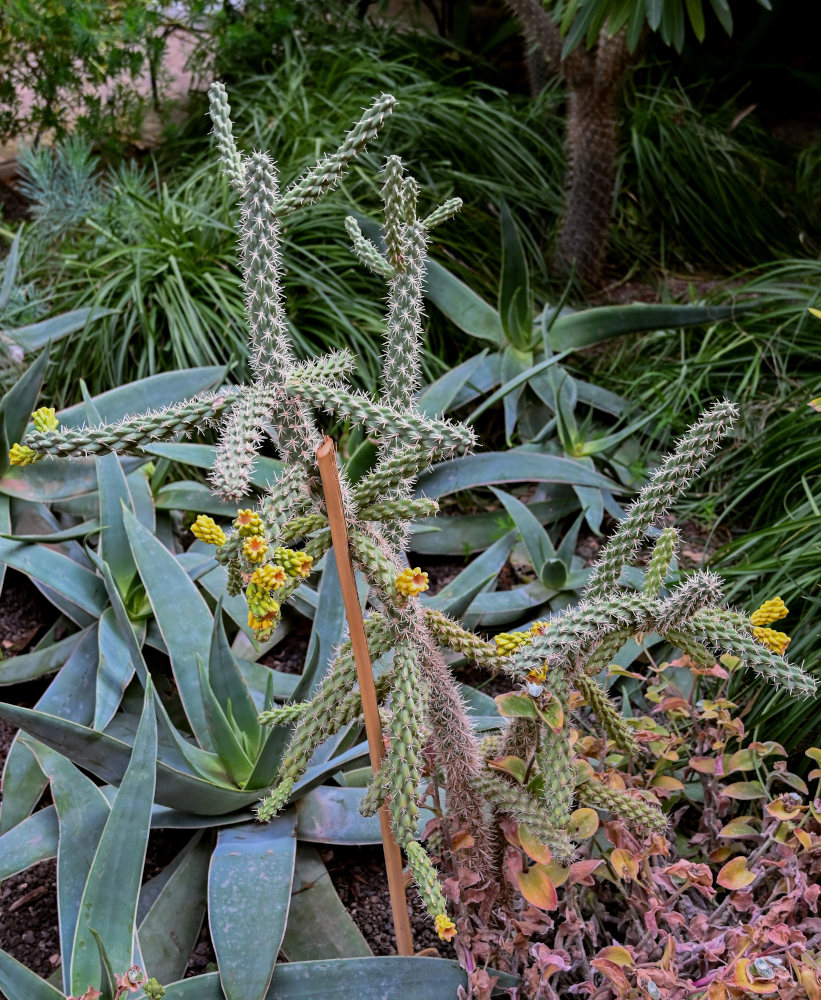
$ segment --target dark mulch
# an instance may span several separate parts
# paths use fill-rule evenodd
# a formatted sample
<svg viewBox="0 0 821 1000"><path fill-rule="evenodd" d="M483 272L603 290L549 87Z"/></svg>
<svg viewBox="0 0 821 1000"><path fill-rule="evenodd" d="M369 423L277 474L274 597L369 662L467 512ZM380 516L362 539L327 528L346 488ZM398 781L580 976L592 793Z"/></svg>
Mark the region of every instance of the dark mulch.
<svg viewBox="0 0 821 1000"><path fill-rule="evenodd" d="M320 853L335 888L347 910L376 955L396 955L396 946L384 857L381 846L354 847L335 846ZM415 889L409 888L407 895L415 950L435 949L441 957L456 958L452 944L440 941Z"/></svg>
<svg viewBox="0 0 821 1000"><path fill-rule="evenodd" d="M301 674L304 669L312 624L310 620L295 614L290 617L291 628L284 640L271 650L264 656L260 658L259 663L287 674Z"/></svg>
<svg viewBox="0 0 821 1000"><path fill-rule="evenodd" d="M9 656L24 652L34 642L41 630L55 620L55 612L53 607L42 595L26 576L7 568L0 600L0 655Z"/></svg>

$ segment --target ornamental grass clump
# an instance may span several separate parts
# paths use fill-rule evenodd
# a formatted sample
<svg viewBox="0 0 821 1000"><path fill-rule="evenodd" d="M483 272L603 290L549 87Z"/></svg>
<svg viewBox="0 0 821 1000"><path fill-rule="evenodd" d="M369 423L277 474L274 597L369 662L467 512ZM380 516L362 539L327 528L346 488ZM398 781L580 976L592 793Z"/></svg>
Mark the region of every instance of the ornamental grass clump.
<svg viewBox="0 0 821 1000"><path fill-rule="evenodd" d="M808 674L782 657L786 642L769 628L781 609L767 604L755 620L723 606L720 581L711 573L696 573L664 595L662 587L677 544L674 528L659 534L640 593L623 583L622 574L659 520L705 466L737 416L730 402L715 403L656 470L601 553L580 604L528 629L487 642L424 602L427 574L408 565L403 550L413 518L436 513L436 503L413 495L416 476L431 465L468 452L476 444L471 428L426 414L417 406L426 253L432 231L459 211L458 198L420 214L418 186L397 157L388 157L382 176L384 246L369 240L351 217L345 223L356 258L387 285L387 312L378 399L356 392L346 380L356 362L345 350L299 363L290 345L282 284L282 220L334 188L351 159L377 132L396 102L389 96L378 97L339 147L281 193L275 163L267 153L242 154L235 145L224 87L215 83L210 90L212 119L222 167L240 202L240 242L254 381L109 425L65 431L35 424L15 453L29 461L50 456L132 452L219 421L219 445L210 480L219 499L238 504L251 492L250 474L262 442L270 439L283 462L282 472L257 505L238 509L232 525L223 526L201 514L192 526L194 536L214 546L217 561L227 568L229 594L245 593L251 629L263 641L279 621L282 606L327 553L331 539L315 456L324 439L317 411L360 427L375 446L374 464L356 483L341 472L343 502L353 560L370 587L366 631L371 656L387 664L376 682L386 724L387 754L362 803L366 813L388 805L393 832L440 937L449 940L456 931L431 854L418 841L420 786L427 776L444 785L449 843L460 843L460 860L490 900L504 896L502 829L518 825L518 836L540 860L518 880L522 894L542 899L550 878L546 858L564 864L573 860L581 810L601 810L623 819L637 836L662 834L668 822L658 800L609 783L587 763L571 723L571 711L586 703L617 751L641 761L640 743L595 677L629 639L654 631L699 663L712 663L716 652L732 654L770 680L806 697L816 688ZM351 644L344 643L310 701L265 711L260 721L294 726L276 781L257 809L260 821L270 820L285 806L318 745L363 714ZM454 650L487 671L505 673L518 689L497 699L508 724L484 740L477 735L444 654Z"/></svg>

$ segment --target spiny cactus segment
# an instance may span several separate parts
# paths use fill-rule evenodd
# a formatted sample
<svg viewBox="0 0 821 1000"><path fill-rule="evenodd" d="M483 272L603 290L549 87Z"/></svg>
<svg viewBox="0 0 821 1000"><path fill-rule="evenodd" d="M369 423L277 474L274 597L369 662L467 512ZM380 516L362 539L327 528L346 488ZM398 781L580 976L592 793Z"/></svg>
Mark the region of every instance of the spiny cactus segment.
<svg viewBox="0 0 821 1000"><path fill-rule="evenodd" d="M572 858L574 847L567 828L576 803L612 812L642 831L663 831L666 822L659 806L603 783L578 754L570 712L577 691L618 751L638 758L640 745L596 677L630 638L656 631L698 662L712 663L714 652L730 652L770 680L804 696L813 693L816 682L782 655L789 639L768 627L787 613L779 598L767 602L750 618L724 607L719 579L700 572L663 594L678 540L674 528L662 529L655 544L639 594L619 580L650 531L704 467L737 416L733 404L721 401L707 411L656 470L601 553L581 603L524 631L505 633L488 642L421 602L428 575L404 562L403 547L412 518L436 512L435 502L411 497L417 475L433 463L467 452L475 442L469 427L424 415L417 406L425 262L430 231L459 211L460 201L451 199L420 220L417 216L418 188L397 157L388 157L383 174L384 248L366 238L351 217L344 222L358 260L386 281L388 306L378 402L344 384L355 360L346 351L298 364L290 344L282 287L281 218L332 190L355 154L374 137L395 103L388 95L376 99L339 147L281 193L275 163L267 153L241 154L235 143L225 89L216 83L210 90L212 119L221 165L240 202L240 243L254 380L108 425L59 431L53 411L40 409L23 441L12 449L12 461L21 465L48 456L138 452L151 442L173 439L219 420L220 442L211 480L218 497L236 502L249 493L253 464L263 439L271 438L283 461L283 471L255 507L239 508L232 524L223 526L201 514L190 528L197 539L213 545L231 595L245 590L250 628L261 641L269 637L285 603L331 547L314 454L322 437L313 406L360 425L378 447L376 465L354 485L341 475L352 558L369 583L372 607L365 625L372 658L394 651L392 666L375 681L389 738L386 756L362 803L367 813L387 802L394 833L441 939L456 933L432 859L416 839L419 782L432 765L445 785L450 829L469 833L472 846L461 854L483 880L500 880L497 817L507 815L527 827L560 861ZM355 660L348 642L339 650L312 700L265 711L261 723L294 726L274 787L257 809L260 820L269 820L288 803L318 744L361 715ZM485 669L506 672L520 687L501 708L511 721L503 731L480 742L441 650L453 650Z"/></svg>

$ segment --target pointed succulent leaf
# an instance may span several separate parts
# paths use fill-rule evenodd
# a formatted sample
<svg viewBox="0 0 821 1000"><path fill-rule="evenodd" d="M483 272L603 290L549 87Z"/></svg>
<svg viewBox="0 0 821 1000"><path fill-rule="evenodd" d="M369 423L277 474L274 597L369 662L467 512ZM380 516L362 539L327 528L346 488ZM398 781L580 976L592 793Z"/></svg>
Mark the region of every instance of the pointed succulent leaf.
<svg viewBox="0 0 821 1000"><path fill-rule="evenodd" d="M222 985L227 1000L265 1000L285 929L293 882L296 845L294 812L287 812L267 824L248 824L220 831L211 862L208 880L208 908L211 937L217 957ZM260 926L265 928L264 936L257 933Z"/></svg>
<svg viewBox="0 0 821 1000"><path fill-rule="evenodd" d="M59 831L56 810L52 806L35 812L0 836L0 881L5 879L43 861L57 857Z"/></svg>

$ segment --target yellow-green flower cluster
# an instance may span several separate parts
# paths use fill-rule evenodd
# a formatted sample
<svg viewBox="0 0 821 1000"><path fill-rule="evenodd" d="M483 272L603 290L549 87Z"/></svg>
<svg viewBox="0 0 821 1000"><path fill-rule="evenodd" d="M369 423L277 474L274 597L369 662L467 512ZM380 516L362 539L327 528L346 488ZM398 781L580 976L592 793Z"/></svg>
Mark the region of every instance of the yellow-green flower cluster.
<svg viewBox="0 0 821 1000"><path fill-rule="evenodd" d="M281 547L277 547L274 551L274 562L283 568L288 575L294 577L309 577L312 567L312 557L302 551Z"/></svg>
<svg viewBox="0 0 821 1000"><path fill-rule="evenodd" d="M244 538L261 535L263 534L264 528L262 520L258 514L250 509L240 509L233 523L239 535Z"/></svg>
<svg viewBox="0 0 821 1000"><path fill-rule="evenodd" d="M753 637L760 643L773 652L783 655L791 640L785 633L766 627L788 615L788 610L780 596L765 602L752 614L750 619L753 625Z"/></svg>
<svg viewBox="0 0 821 1000"><path fill-rule="evenodd" d="M36 430L42 433L46 433L57 429L59 425L54 407L42 407L32 413L31 418ZM42 459L45 455L39 454L27 446L16 443L11 448L9 454L9 461L11 466L26 466Z"/></svg>
<svg viewBox="0 0 821 1000"><path fill-rule="evenodd" d="M493 638L500 656L508 656L514 653L521 647L530 643L532 638L530 632L519 631L521 632L506 632L500 633Z"/></svg>
<svg viewBox="0 0 821 1000"><path fill-rule="evenodd" d="M269 563L254 570L249 583L261 588L276 590L284 586L288 578L284 569L281 565L273 563Z"/></svg>
<svg viewBox="0 0 821 1000"><path fill-rule="evenodd" d="M245 595L251 615L258 620L270 619L279 614L280 604L271 596L269 589L250 582L246 589Z"/></svg>
<svg viewBox="0 0 821 1000"><path fill-rule="evenodd" d="M406 597L414 597L425 591L429 588L428 574L422 571L420 567L412 568L408 567L401 572L396 578L395 584L397 592Z"/></svg>
<svg viewBox="0 0 821 1000"><path fill-rule="evenodd" d="M754 626L768 626L777 621L787 616L788 610L784 603L780 597L776 597L763 603L751 616L751 621Z"/></svg>
<svg viewBox="0 0 821 1000"><path fill-rule="evenodd" d="M196 538L209 544L220 546L226 542L226 536L223 530L216 523L212 518L206 515L200 514L196 519L190 530L194 534Z"/></svg>
<svg viewBox="0 0 821 1000"><path fill-rule="evenodd" d="M262 562L268 550L268 544L262 535L252 535L246 538L241 551L248 561L252 563Z"/></svg>

